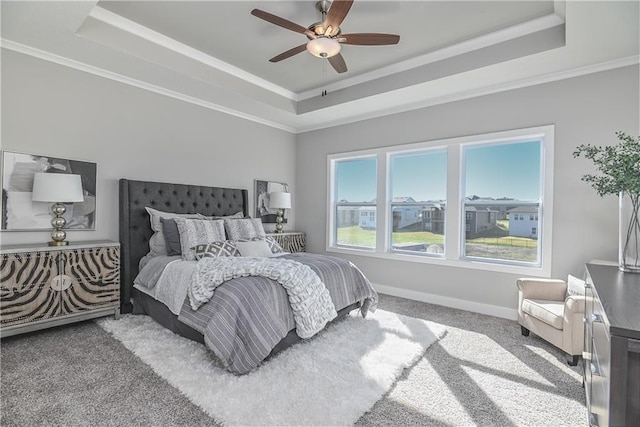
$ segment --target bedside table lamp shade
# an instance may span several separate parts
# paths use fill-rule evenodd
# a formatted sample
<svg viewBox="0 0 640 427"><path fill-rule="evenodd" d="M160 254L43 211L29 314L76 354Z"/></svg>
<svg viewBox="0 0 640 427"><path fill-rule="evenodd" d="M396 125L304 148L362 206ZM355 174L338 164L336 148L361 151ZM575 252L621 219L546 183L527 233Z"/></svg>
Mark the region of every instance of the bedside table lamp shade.
<svg viewBox="0 0 640 427"><path fill-rule="evenodd" d="M269 195L269 207L277 209L278 211L276 218L276 222L275 233L283 233L283 209L291 209L291 194L286 192L271 192Z"/></svg>
<svg viewBox="0 0 640 427"><path fill-rule="evenodd" d="M32 193L32 200L38 202L54 202L51 208L53 216L51 223L54 229L51 234L53 240L49 242L49 246L63 246L69 244L65 240L66 234L62 229L67 221L62 217L66 211L64 203L79 202L84 201L81 179L81 175L69 174L43 173L35 173L34 177Z"/></svg>

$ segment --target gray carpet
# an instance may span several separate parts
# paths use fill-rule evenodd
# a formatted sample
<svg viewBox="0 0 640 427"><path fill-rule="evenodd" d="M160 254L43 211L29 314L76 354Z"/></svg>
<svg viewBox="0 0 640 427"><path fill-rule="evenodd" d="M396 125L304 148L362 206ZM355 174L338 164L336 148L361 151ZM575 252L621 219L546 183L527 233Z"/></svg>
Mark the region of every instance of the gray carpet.
<svg viewBox="0 0 640 427"><path fill-rule="evenodd" d="M403 374L389 393L358 421L359 426L439 425L530 426L587 425L579 367L572 368L566 365L563 353L535 336L522 337L517 322L381 295L379 308L444 324L448 330L445 337L431 346L417 364ZM191 426L216 425L211 419L92 321L2 339L0 350L1 395L0 422L2 426L87 426L92 425Z"/></svg>

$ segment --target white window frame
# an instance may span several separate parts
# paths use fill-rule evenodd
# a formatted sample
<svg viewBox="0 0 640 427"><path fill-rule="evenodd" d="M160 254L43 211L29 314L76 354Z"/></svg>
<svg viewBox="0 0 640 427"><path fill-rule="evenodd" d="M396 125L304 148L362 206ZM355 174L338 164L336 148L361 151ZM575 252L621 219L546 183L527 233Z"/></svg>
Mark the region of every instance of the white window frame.
<svg viewBox="0 0 640 427"><path fill-rule="evenodd" d="M551 274L553 222L553 181L554 125L536 127L401 145L351 152L328 154L327 159L327 230L326 251L331 252L429 264L547 277ZM539 138L542 142L540 197L540 220L538 228L538 240L540 247L539 265L515 265L488 260L466 259L462 257L463 239L462 227L467 218L462 213L464 193L462 154L462 147L471 144L485 144L526 141ZM447 149L447 203L445 217L445 257L430 257L419 254L392 252L390 249L391 223L388 219L391 214L389 166L389 159L391 154L441 148ZM347 248L335 246L334 214L335 206L334 194L335 184L334 165L336 161L369 157L373 155L377 156L377 162L376 245L374 249Z"/></svg>

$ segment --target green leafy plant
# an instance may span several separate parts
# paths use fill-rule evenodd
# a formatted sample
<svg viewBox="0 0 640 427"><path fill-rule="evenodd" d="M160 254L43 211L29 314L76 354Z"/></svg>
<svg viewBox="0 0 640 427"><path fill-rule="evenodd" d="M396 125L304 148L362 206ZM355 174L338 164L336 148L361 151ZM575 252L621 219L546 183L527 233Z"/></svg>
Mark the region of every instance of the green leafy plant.
<svg viewBox="0 0 640 427"><path fill-rule="evenodd" d="M586 144L579 145L573 154L574 158L583 156L587 159L592 160L599 174L586 174L582 177L583 181L590 183L600 196L613 195L628 196L631 202L631 217L626 232L626 239L621 259L623 263L627 262L628 254L631 255L632 268L640 268L638 245L640 234L640 223L638 214L640 206L640 137L634 137L620 131L615 133L619 141L617 145L601 146Z"/></svg>

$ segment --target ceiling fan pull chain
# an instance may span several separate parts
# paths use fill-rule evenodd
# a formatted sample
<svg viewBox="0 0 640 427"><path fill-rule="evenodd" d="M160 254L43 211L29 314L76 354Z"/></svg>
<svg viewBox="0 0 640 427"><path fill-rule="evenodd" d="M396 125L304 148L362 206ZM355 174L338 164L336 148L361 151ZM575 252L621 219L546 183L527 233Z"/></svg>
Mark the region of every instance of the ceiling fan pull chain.
<svg viewBox="0 0 640 427"><path fill-rule="evenodd" d="M321 95L324 98L327 94L326 85L327 65L328 60L323 58L322 61L322 85L325 89L322 90Z"/></svg>

